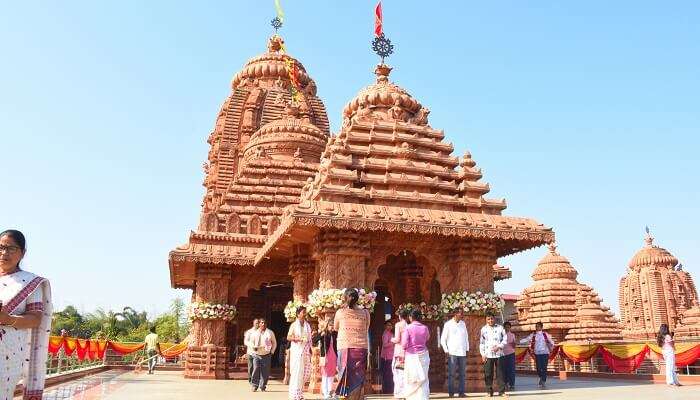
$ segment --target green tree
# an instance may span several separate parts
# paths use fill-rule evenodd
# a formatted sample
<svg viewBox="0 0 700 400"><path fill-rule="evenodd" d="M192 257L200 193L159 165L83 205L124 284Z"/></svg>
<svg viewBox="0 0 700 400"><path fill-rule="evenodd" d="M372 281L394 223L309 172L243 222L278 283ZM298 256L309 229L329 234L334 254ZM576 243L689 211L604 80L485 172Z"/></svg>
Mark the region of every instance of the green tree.
<svg viewBox="0 0 700 400"><path fill-rule="evenodd" d="M69 305L64 310L53 313L52 330L52 334L59 335L64 329L70 336L79 336L84 337L91 334L90 330L85 327L85 322L83 317L74 306Z"/></svg>
<svg viewBox="0 0 700 400"><path fill-rule="evenodd" d="M97 338L124 341L141 342L148 333L151 326L155 326L162 341L180 342L188 333L189 325L185 312L185 303L180 299L173 299L169 311L159 316L154 321L149 321L146 311L140 312L129 306L124 307L120 312L108 311L99 308L92 312L82 315L72 306L67 306L63 311L54 312L52 334L59 334L64 329L72 336L84 338Z"/></svg>

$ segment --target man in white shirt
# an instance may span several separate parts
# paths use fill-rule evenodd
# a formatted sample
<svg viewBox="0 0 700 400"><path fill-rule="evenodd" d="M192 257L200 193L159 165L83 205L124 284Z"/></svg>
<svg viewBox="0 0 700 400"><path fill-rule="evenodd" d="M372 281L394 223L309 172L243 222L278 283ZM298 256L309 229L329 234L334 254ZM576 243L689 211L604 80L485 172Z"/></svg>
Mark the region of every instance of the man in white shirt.
<svg viewBox="0 0 700 400"><path fill-rule="evenodd" d="M259 329L251 335L251 340L253 347L255 353L253 357L253 371L251 380L252 390L257 391L258 387L262 392L266 391L266 386L270 375L271 361L271 357L276 349L277 345L276 339L274 333L266 327L266 320L261 318L259 321Z"/></svg>
<svg viewBox="0 0 700 400"><path fill-rule="evenodd" d="M459 384L458 391L459 397L466 397L465 390L465 379L466 357L469 350L468 334L466 325L463 319L463 311L459 309L454 312L452 318L445 322L441 336L440 342L443 349L448 357L448 389L449 397L453 397L455 393L454 386L454 373L456 368L459 378Z"/></svg>
<svg viewBox="0 0 700 400"><path fill-rule="evenodd" d="M546 384L549 356L555 345L554 341L548 333L543 330L543 323L538 321L535 325L536 331L521 340L519 344L528 344L535 357L537 372L539 376L539 384L540 388L544 389Z"/></svg>
<svg viewBox="0 0 700 400"><path fill-rule="evenodd" d="M484 377L487 393L489 397L493 397L493 379L495 374L498 387L499 396L505 395L505 383L498 365L499 358L503 355L503 349L507 342L507 337L504 329L499 325L495 324L495 317L491 314L486 315L486 325L483 326L480 333L480 352L484 366Z"/></svg>
<svg viewBox="0 0 700 400"><path fill-rule="evenodd" d="M250 341L252 334L258 329L259 325L259 319L253 319L253 326L248 330L244 334L244 344L246 347L247 362L248 372L248 382L250 383L252 378L253 366L253 359L255 352L253 349L253 345Z"/></svg>

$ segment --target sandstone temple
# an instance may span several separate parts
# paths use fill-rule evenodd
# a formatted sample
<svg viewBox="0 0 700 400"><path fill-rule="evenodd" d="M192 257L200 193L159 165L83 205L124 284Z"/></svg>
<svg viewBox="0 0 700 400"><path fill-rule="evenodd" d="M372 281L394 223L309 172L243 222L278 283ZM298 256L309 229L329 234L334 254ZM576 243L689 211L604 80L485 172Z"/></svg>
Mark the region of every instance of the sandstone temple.
<svg viewBox="0 0 700 400"><path fill-rule="evenodd" d="M568 341L586 343L590 340L597 343L603 342L618 341L622 339L620 324L608 307L602 304L602 300L591 287L577 281L578 272L567 259L558 253L555 245L551 244L547 253L539 262L532 274L534 283L523 291L515 305L518 312L513 317L513 332L527 334L535 330L535 324L540 321L556 342Z"/></svg>
<svg viewBox="0 0 700 400"><path fill-rule="evenodd" d="M653 238L647 233L644 247L637 252L629 262L626 276L621 278L619 288L619 303L623 327L622 334L625 339L639 340L654 339L662 322L668 325L678 338L700 338L700 309L696 287L690 274L683 270L676 257L665 249L653 244Z"/></svg>
<svg viewBox="0 0 700 400"><path fill-rule="evenodd" d="M378 291L378 308L387 299L394 306L406 302L439 301L441 293L456 291L493 291L494 280L508 278L511 272L497 265L498 258L555 241L553 231L534 220L501 215L507 203L484 197L490 190L470 153L456 157L443 131L430 126L429 109L390 79L391 67L382 63L376 67L374 82L358 92L342 110L342 128L332 136L324 105L317 93L316 85L301 63L285 53L282 38L276 35L269 40L267 52L250 60L233 78L231 92L222 105L208 141L210 148L205 168L205 193L198 227L190 233L187 243L170 252L169 261L172 287L193 289L192 301L236 305L239 313L234 323L215 319L198 319L193 322L185 375L194 378L227 378L230 361L253 317L266 316L273 330L283 337L288 326L281 312L288 299L305 299L314 288L362 287ZM614 325L594 292L575 282L576 272L544 272L555 286L562 281L581 305L594 304L596 309L571 316L567 329L586 329L589 323ZM480 362L474 352L469 364L470 388L483 384L476 371ZM472 349L477 347L482 316L469 324ZM372 334L381 333L384 313L373 313ZM290 78L289 63L296 65L297 75ZM444 374L444 368L435 367L430 374ZM434 351L436 366L445 361ZM292 85L300 97L292 100ZM532 314L539 307L533 299Z"/></svg>

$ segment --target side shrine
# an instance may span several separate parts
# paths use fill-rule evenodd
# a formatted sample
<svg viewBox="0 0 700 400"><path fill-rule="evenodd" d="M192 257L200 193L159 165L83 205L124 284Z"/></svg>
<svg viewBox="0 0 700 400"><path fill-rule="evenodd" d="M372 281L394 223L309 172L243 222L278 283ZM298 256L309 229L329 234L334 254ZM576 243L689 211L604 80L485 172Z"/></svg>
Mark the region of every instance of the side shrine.
<svg viewBox="0 0 700 400"><path fill-rule="evenodd" d="M189 242L172 251L169 258L172 287L193 289L193 307L237 307L237 316L213 313L213 317L193 320L185 377L226 379L229 362L254 316L266 317L278 337L286 336L287 323L282 311L289 300L305 301L315 289L363 288L378 293L371 328L372 343L379 343L385 311L406 303L439 303L443 294L470 292L492 293L495 280L509 277L509 271L497 265L497 258L554 242L554 231L531 219L502 216L506 201L484 198L490 189L469 153L461 157L453 156L453 145L445 140L445 132L430 127L428 109L388 78L392 68L382 63L375 68L376 82L366 87L344 107L342 127L337 135L329 136L328 118L314 83L299 62L284 53L281 37L275 35L269 41L268 52L251 60L233 79L233 92L224 103L211 136L205 183L206 192L198 229L190 233ZM444 353L431 350L431 384L444 382ZM482 389L477 352L472 352L468 361L469 389ZM467 318L471 348L477 348L483 317L472 313ZM436 346L437 321L427 322L432 332L431 346ZM299 74L290 74L290 62Z"/></svg>

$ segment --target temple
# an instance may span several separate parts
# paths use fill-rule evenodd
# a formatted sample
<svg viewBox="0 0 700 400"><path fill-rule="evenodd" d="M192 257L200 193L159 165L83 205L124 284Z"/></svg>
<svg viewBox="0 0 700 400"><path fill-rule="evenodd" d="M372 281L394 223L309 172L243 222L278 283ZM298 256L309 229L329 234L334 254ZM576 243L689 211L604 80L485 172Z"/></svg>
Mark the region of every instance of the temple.
<svg viewBox="0 0 700 400"><path fill-rule="evenodd" d="M532 274L534 283L523 291L516 304L517 314L513 316L513 332L528 333L534 331L536 322L542 322L545 330L558 342L565 341L586 343L591 340L597 343L621 340L621 327L607 306L601 304L602 300L591 287L577 281L578 273L568 260L556 251L556 246L551 244L547 253L539 262Z"/></svg>
<svg viewBox="0 0 700 400"><path fill-rule="evenodd" d="M393 308L405 302L439 302L441 294L458 291L493 291L494 280L510 278L510 270L497 264L497 258L553 242L554 231L531 219L502 216L506 201L484 198L490 189L470 153L457 158L443 131L430 127L428 116L430 111L405 90L388 80L392 68L382 63L375 68L376 81L359 92L343 109L343 124L337 136L328 136L328 122L322 102L316 96L316 86L301 67L300 82L303 86L300 102L289 98L290 84L279 37L272 38L267 53L250 61L234 79L232 95L225 102L209 141L211 147L205 182L206 193L198 229L190 234L189 242L169 254L172 286L193 289L193 301L238 306L239 314L234 325L222 320L194 320L185 374L189 377L226 378L229 357L255 315L273 320L272 329L283 335L287 326L280 321L282 304L291 299L305 300L314 288L369 288L378 292L378 307L383 307L386 298ZM431 351L431 382L444 383L443 352ZM470 388L484 387L477 371L480 361L474 352L468 361ZM477 348L482 316L469 316L471 348ZM374 312L371 329L373 337L381 334L384 313ZM430 324L436 335L438 321Z"/></svg>
<svg viewBox="0 0 700 400"><path fill-rule="evenodd" d="M625 339L638 340L654 339L661 324L668 324L670 329L680 338L700 338L700 310L697 291L690 274L683 270L676 257L665 249L653 244L653 238L647 233L644 247L637 252L629 262L626 276L621 278L619 288L619 303L623 327L622 334Z"/></svg>
<svg viewBox="0 0 700 400"><path fill-rule="evenodd" d="M269 39L267 52L250 60L232 80L232 94L224 101L208 141L211 147L204 168L206 176L204 181L205 193L199 226L190 236L188 243L171 252L169 258L172 287L193 289L192 302L237 305L239 313L238 320L248 325L253 315L285 321L279 313L291 294L290 266L294 271L301 271L293 261L276 264L269 262L254 267L254 259L270 233L278 226L285 206L298 202L303 186L317 172L321 155L329 138L329 124L324 105L316 95L316 86L301 63L283 52L283 39L276 35ZM195 378L227 378L228 362L233 359L235 347L239 340L238 324L229 324L222 320L194 320L191 333L193 345L189 347L185 375ZM304 95L291 106L289 62L296 65L296 82Z"/></svg>

